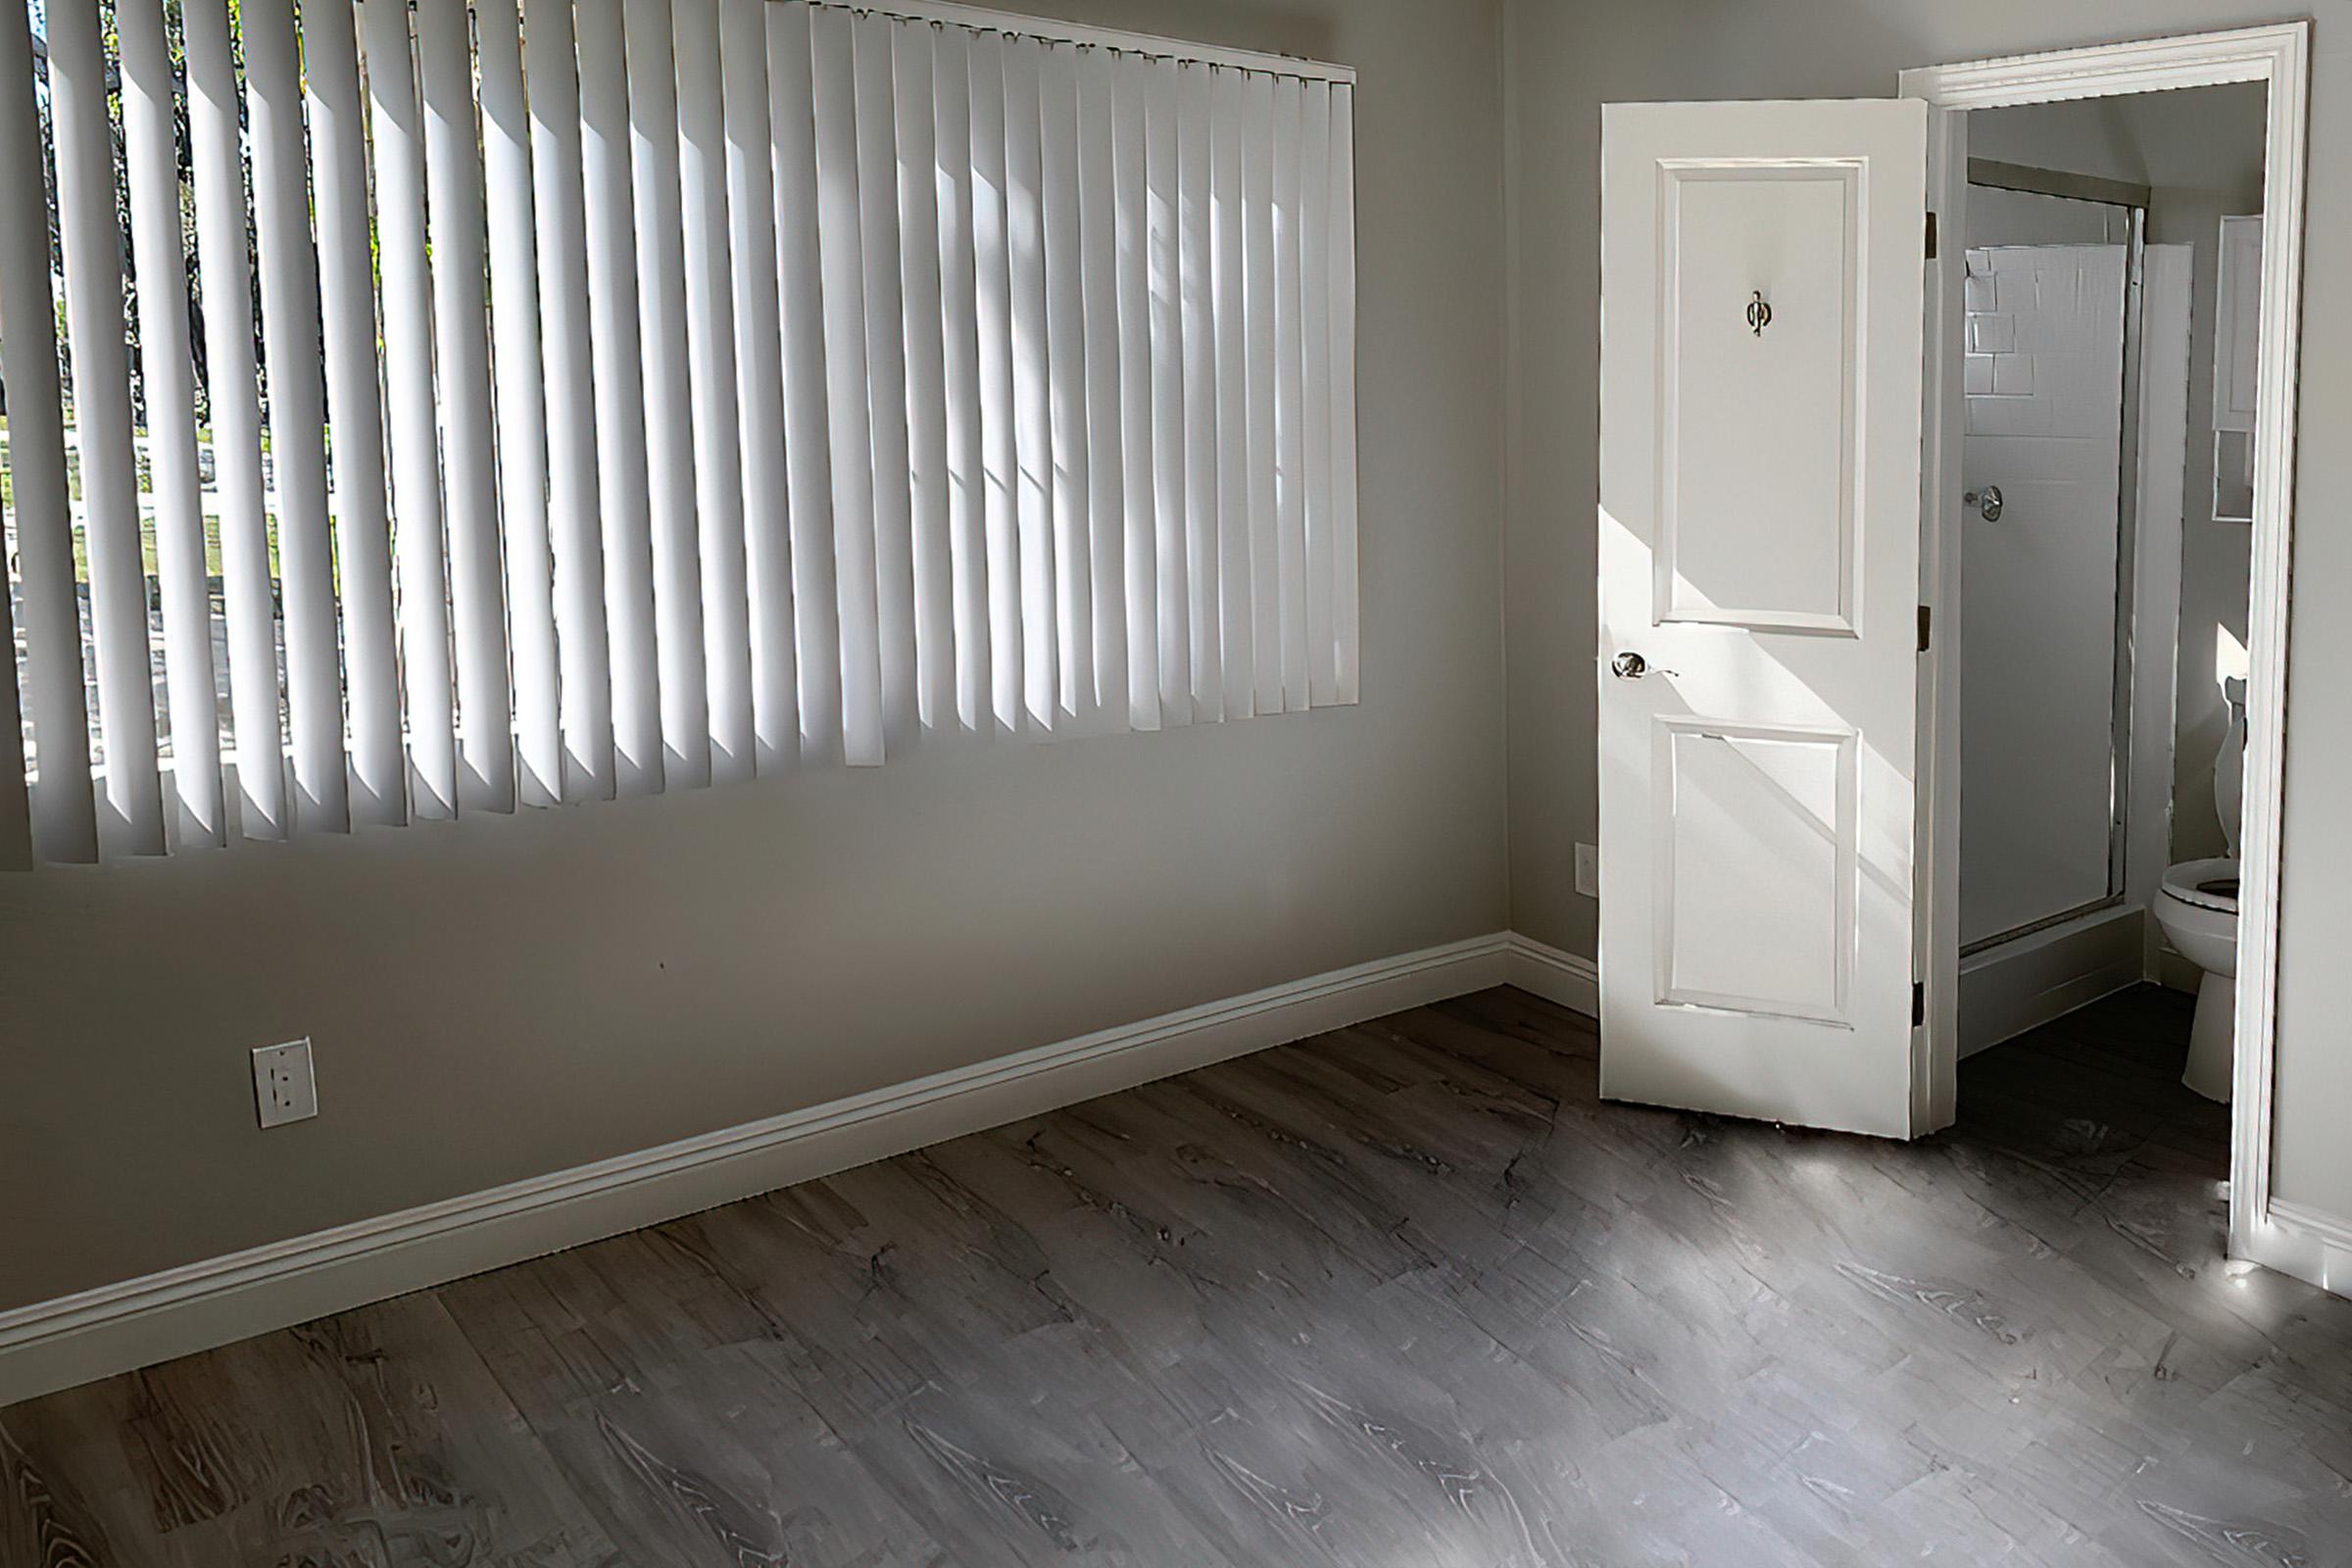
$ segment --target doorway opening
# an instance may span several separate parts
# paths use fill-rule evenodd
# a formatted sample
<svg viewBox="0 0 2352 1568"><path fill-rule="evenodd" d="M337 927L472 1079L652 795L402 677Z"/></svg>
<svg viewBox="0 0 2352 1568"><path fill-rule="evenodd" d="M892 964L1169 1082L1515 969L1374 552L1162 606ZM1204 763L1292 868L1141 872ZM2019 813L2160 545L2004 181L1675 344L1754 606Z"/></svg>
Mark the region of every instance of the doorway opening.
<svg viewBox="0 0 2352 1568"><path fill-rule="evenodd" d="M1921 1033L1933 1082L1951 1083L1941 1064L2006 1041L2014 1054L2097 1014L2206 1102L2230 1101L2226 1175L2232 1253L2316 1279L2329 1271L2328 1238L2299 1233L2269 1196L2286 595L2308 26L2292 24L1905 72L1902 91L1938 109L1931 134L1941 168L1932 199L1957 241L1931 274L1927 589L1957 635L1923 662L1923 733L1935 736L1923 813L1922 962L1932 999Z"/></svg>
<svg viewBox="0 0 2352 1568"><path fill-rule="evenodd" d="M2187 1085L2213 1102L2230 1099L2250 520L2243 465L2253 420L2236 413L2259 334L2258 294L2239 285L2259 247L2268 91L2257 82L1978 111L1971 116L1964 217L1960 845L1962 1054L2002 1043L2132 984L2161 984L2201 1001L2201 1016L2145 1042L2152 1055L2184 1054Z"/></svg>

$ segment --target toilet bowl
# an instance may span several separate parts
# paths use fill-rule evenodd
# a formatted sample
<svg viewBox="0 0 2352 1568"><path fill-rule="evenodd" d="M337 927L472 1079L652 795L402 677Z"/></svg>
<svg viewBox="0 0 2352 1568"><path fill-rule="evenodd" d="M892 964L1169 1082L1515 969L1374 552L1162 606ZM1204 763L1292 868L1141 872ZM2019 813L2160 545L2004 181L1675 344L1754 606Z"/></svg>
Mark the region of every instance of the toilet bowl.
<svg viewBox="0 0 2352 1568"><path fill-rule="evenodd" d="M2184 862L2167 869L2152 912L2176 951L2202 970L2183 1083L2194 1092L2220 1102L2231 1098L2239 864L2233 858L2218 858Z"/></svg>
<svg viewBox="0 0 2352 1568"><path fill-rule="evenodd" d="M2183 862L2168 868L2150 910L2175 950L2202 970L2183 1083L2194 1092L2220 1102L2231 1098L2239 867L2237 855L2246 727L2245 681L2234 677L2222 682L2228 719L2214 764L2214 798L2229 856Z"/></svg>

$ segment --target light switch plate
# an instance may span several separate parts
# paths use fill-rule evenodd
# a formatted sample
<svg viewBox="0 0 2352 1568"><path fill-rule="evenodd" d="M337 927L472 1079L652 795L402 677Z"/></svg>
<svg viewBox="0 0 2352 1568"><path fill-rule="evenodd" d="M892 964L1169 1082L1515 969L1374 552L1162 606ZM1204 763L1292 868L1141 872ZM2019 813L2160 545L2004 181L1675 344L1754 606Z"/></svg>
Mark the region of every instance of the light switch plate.
<svg viewBox="0 0 2352 1568"><path fill-rule="evenodd" d="M260 1127L266 1129L317 1116L318 1104L311 1039L306 1038L252 1050L252 1059Z"/></svg>
<svg viewBox="0 0 2352 1568"><path fill-rule="evenodd" d="M1575 847L1575 888L1579 895L1593 898L1598 896L1598 861L1596 846L1579 842Z"/></svg>

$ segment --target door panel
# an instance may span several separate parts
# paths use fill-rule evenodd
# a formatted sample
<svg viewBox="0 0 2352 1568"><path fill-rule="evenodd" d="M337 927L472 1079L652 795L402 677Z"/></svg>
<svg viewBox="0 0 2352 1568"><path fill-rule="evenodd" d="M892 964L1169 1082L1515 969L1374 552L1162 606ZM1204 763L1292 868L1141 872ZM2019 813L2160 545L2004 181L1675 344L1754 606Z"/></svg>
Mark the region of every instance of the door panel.
<svg viewBox="0 0 2352 1568"><path fill-rule="evenodd" d="M1602 1093L1613 1098L1897 1136L1912 1133L1911 964L1927 109L1920 103L1619 105L1604 110L1600 585ZM1624 654L1639 655L1639 670L1611 672Z"/></svg>
<svg viewBox="0 0 2352 1568"><path fill-rule="evenodd" d="M1665 863L1660 867L1656 940L1663 968L1656 990L1665 1004L1848 1024L1855 910L1851 892L1856 859L1854 740L1852 734L1663 716L1655 721L1659 745L1655 831Z"/></svg>
<svg viewBox="0 0 2352 1568"><path fill-rule="evenodd" d="M1849 281L1857 259L1859 172L1854 166L1708 164L1664 163L1657 290L1670 303L1661 319L1662 460L1656 592L1666 619L1770 628L1852 632L1852 465L1856 337ZM1769 323L1723 305L1750 306L1767 281L1774 285ZM1780 395L1760 399L1758 375L1768 375Z"/></svg>

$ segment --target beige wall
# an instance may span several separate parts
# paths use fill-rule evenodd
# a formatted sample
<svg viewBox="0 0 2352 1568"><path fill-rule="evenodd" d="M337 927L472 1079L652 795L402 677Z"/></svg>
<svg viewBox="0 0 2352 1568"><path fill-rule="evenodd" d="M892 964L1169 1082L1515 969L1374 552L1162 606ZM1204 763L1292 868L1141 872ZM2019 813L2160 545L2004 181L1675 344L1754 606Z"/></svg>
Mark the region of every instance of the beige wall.
<svg viewBox="0 0 2352 1568"><path fill-rule="evenodd" d="M1395 0L1058 0L1070 19L1331 59L1360 67L1362 706L1157 735L932 753L862 770L661 800L97 869L0 878L0 1308L693 1134L1349 963L1500 929L1506 916L1499 606L1501 216L1496 5ZM267 1135L255 1130L246 1050L302 1032L316 1037L321 1116Z"/></svg>
<svg viewBox="0 0 2352 1568"><path fill-rule="evenodd" d="M1594 829L1593 747L1598 108L1603 100L1886 96L1903 67L2275 20L2278 8L2253 0L1508 0L1505 13L1506 148L1513 229L1506 587L1510 703L1509 776L1513 925L1521 933L1586 955L1593 951L1595 906L1574 894L1572 845ZM2303 432L2293 570L2298 589L2290 651L2290 695L2277 1172L2279 1196L2352 1215L2352 1145L2339 1131L2352 1099L2352 1056L2334 985L2352 930L2352 825L2342 814L2340 774L2352 764L2352 724L2331 689L2352 657L2352 533L2341 516L2352 482L2352 447L2333 434L2352 427L2352 297L2323 281L2352 239L2352 0L2309 0L2316 23L2307 248L2319 285L2305 292L2302 362Z"/></svg>

